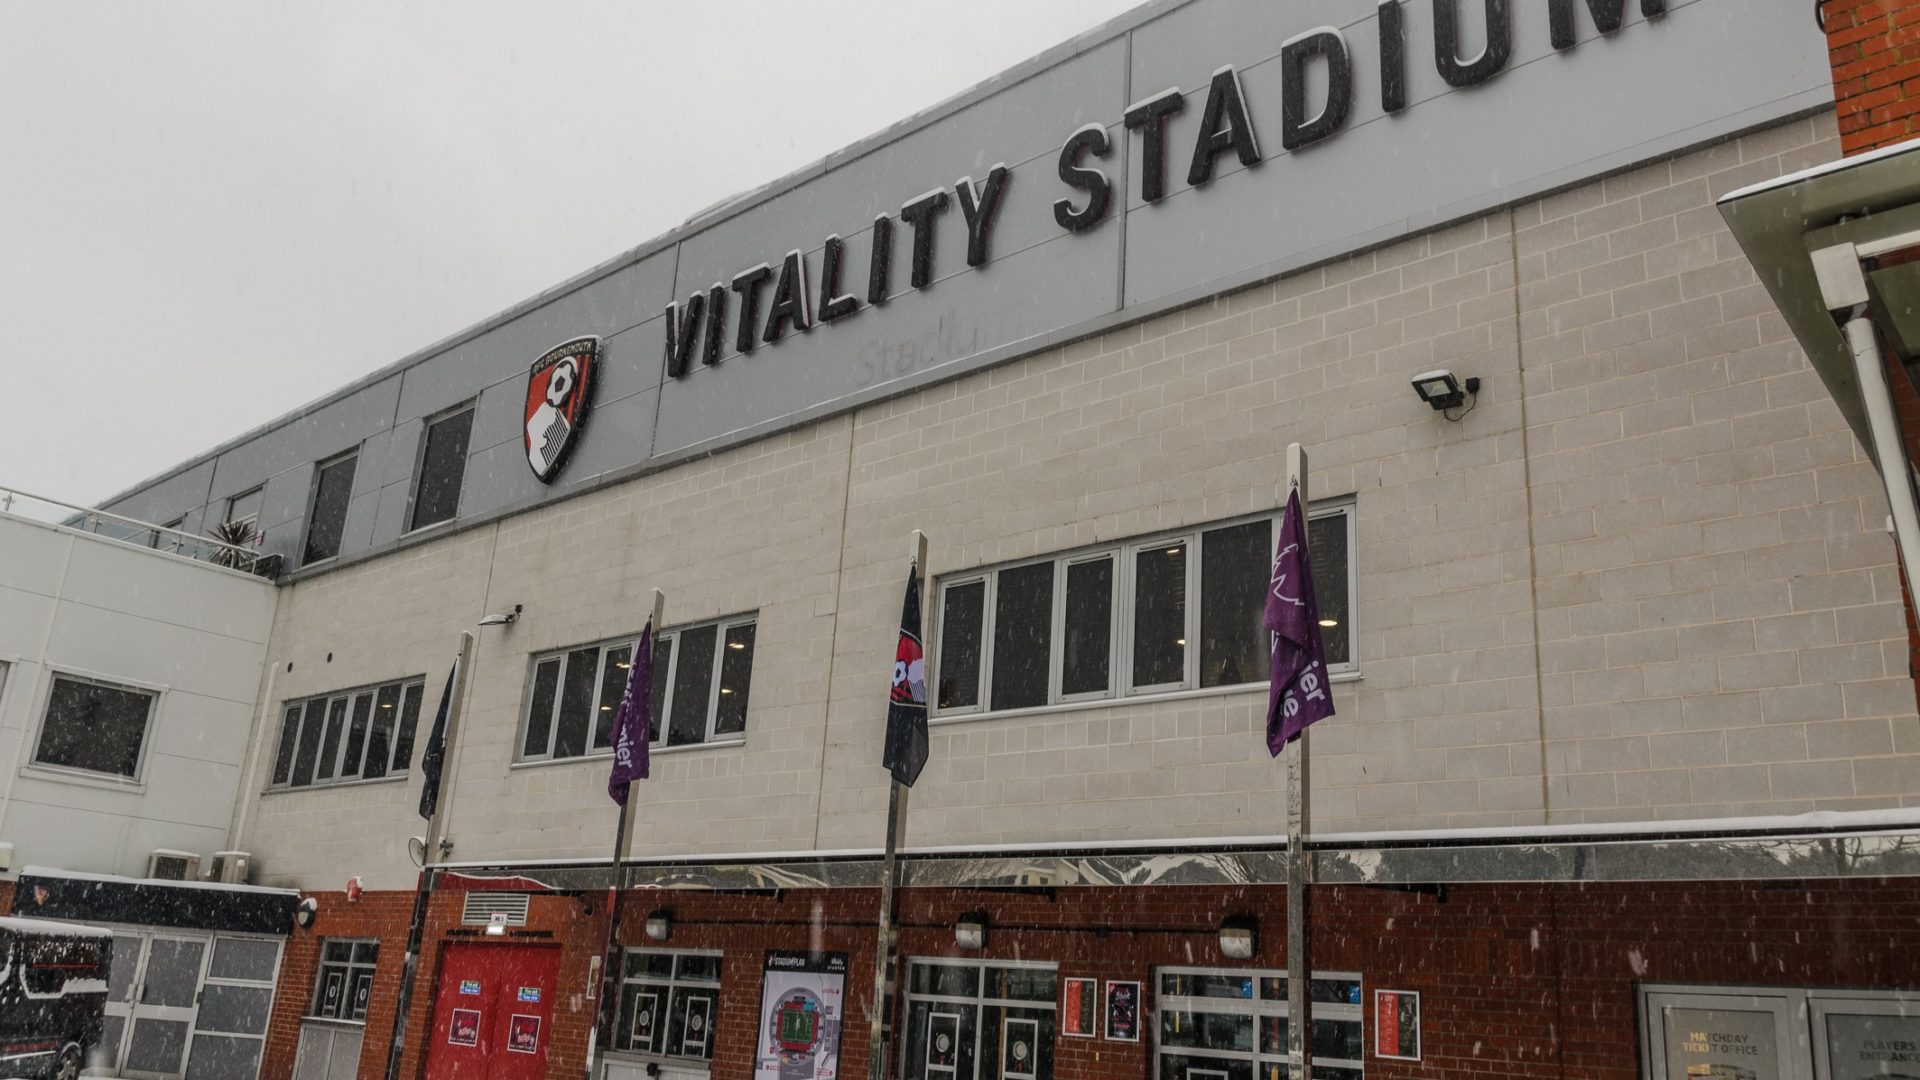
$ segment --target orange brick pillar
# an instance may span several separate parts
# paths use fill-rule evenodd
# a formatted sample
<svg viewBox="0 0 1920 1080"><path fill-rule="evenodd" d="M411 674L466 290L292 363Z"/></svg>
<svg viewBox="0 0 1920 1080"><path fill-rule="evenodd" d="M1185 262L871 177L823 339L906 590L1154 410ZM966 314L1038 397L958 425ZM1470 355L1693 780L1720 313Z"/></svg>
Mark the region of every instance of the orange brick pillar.
<svg viewBox="0 0 1920 1080"><path fill-rule="evenodd" d="M1827 33L1837 104L1838 125L1845 154L1851 155L1920 137L1920 0L1825 0L1815 6Z"/></svg>

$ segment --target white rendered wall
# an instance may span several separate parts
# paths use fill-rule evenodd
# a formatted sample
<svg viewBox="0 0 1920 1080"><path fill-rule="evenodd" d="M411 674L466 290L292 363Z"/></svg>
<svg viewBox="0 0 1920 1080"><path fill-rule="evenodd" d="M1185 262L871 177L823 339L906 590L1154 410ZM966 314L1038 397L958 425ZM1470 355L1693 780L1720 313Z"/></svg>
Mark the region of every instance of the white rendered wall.
<svg viewBox="0 0 1920 1080"><path fill-rule="evenodd" d="M143 877L151 851L162 847L209 855L225 846L250 739L276 591L266 580L168 554L0 512L0 660L8 669L0 689L0 841L13 847L12 872L28 864ZM139 778L133 781L34 766L32 758L54 673L69 673L158 691Z"/></svg>

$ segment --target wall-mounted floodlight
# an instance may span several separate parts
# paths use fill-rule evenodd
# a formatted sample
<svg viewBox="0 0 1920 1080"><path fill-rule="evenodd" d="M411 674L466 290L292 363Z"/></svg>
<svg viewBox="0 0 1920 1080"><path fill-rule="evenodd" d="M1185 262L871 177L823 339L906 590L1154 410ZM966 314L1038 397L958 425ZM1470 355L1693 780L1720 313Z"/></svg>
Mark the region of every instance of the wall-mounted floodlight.
<svg viewBox="0 0 1920 1080"><path fill-rule="evenodd" d="M1464 404L1468 396L1477 396L1482 381L1476 377L1468 377L1463 383L1450 371L1442 369L1417 375L1410 381L1420 398L1436 411L1443 412L1459 407Z"/></svg>
<svg viewBox="0 0 1920 1080"><path fill-rule="evenodd" d="M524 605L516 604L510 612L500 613L491 613L484 616L479 622L479 626L509 625L517 622Z"/></svg>

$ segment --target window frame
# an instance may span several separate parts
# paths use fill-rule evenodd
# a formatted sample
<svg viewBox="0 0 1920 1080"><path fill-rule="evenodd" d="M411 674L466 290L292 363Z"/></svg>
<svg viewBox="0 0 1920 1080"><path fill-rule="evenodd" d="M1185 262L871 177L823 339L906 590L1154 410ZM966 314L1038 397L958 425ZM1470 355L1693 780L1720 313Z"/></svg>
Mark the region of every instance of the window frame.
<svg viewBox="0 0 1920 1080"><path fill-rule="evenodd" d="M605 684L607 659L611 651L627 646L631 655L639 640L638 633L530 653L513 748L513 767L587 761L611 756L613 748L593 746L592 733L605 702L599 695ZM654 671L655 684L665 681L660 714L652 718L659 736L649 741L649 754L745 744L748 726L736 733L716 734L729 631L744 626L756 626L754 653L758 656L758 610L666 628L653 637L655 648L665 641L673 643L666 671ZM701 740L693 743L669 744L670 724L681 652L678 643L683 632L714 629L715 647ZM597 650L586 749L580 755L554 756L559 733L559 720L571 654L591 648ZM538 754L526 754L526 740L531 725L536 683L541 664L557 660L560 664L547 722L546 750ZM751 706L752 668L748 672L749 710Z"/></svg>
<svg viewBox="0 0 1920 1080"><path fill-rule="evenodd" d="M420 753L419 723L426 711L426 676L422 674L295 698L282 699L274 716L278 728L273 751L268 760L265 792L287 792L329 788L344 785L407 780ZM331 772L324 778L319 777L320 761L316 758L314 774L305 784L292 783L298 762L299 746L309 712L316 703L320 705L321 734L317 746L324 747L327 721L336 702L345 702L340 741L334 752ZM387 771L380 777L365 778L366 752L370 744L381 693L391 687L397 692L396 715L387 748ZM367 727L363 737L358 771L351 778L340 775L351 736L355 703L363 697L370 699ZM400 724L405 712L407 692L414 687L420 688L421 706L415 717L415 732L406 769L394 769L394 754L400 743ZM290 741L294 749L286 781L276 781L274 777L281 751ZM288 730L286 713L298 707L301 719Z"/></svg>
<svg viewBox="0 0 1920 1080"><path fill-rule="evenodd" d="M230 524L240 521L245 521L252 525L257 536L259 532L259 518L264 509L264 490L266 485L261 483L230 496L225 499L221 524ZM235 518L233 515L235 503L253 496L260 496L261 507L245 518Z"/></svg>
<svg viewBox="0 0 1920 1080"><path fill-rule="evenodd" d="M306 511L298 547L302 567L320 565L338 559L344 540L345 515L351 509L353 484L358 478L358 459L362 447L358 445L315 462L305 505ZM319 496L322 477L326 470L348 461L354 462L354 477L348 481L347 509L343 511L341 540L337 542L334 552L330 555L314 559L307 559L309 546L316 517L317 500Z"/></svg>
<svg viewBox="0 0 1920 1080"><path fill-rule="evenodd" d="M1242 691L1264 685L1264 679L1216 687L1201 686L1202 572L1206 533L1268 521L1270 544L1277 535L1284 508L1257 513L943 575L934 580L931 626L930 718L933 722L1012 715L1077 706ZM1040 705L995 708L992 702L993 644L1000 572L1044 563L1055 565L1047 701ZM1186 548L1183 673L1180 682L1134 685L1132 666L1136 629L1139 555L1178 545ZM1104 690L1065 694L1066 595L1071 567L1108 558L1113 559L1112 607L1109 628L1108 684ZM979 661L973 705L942 707L939 703L949 590L977 584L982 586ZM1309 523L1337 516L1345 521L1348 659L1327 665L1329 676L1339 682L1359 677L1354 614L1357 608L1356 499L1347 496L1317 501L1309 510Z"/></svg>
<svg viewBox="0 0 1920 1080"><path fill-rule="evenodd" d="M381 941L376 938L346 937L326 937L321 939L319 954L316 963L313 986L301 1018L321 1020L327 1022L363 1025L367 1022L365 1016L354 1017L352 1005L354 984L357 974L364 971L369 978L376 978ZM322 994L330 967L344 972L341 1002L344 1007L342 1016L326 1016L319 1011ZM326 960L326 949L335 943L348 946L348 960L342 962ZM373 960L365 962L352 960L353 951L360 945L371 945L374 950Z"/></svg>
<svg viewBox="0 0 1920 1080"><path fill-rule="evenodd" d="M662 1022L670 1024L668 1017L675 987L683 986L714 990L718 1002L724 983L727 967L724 950L716 949L652 947L647 946L622 946L618 951L619 976L615 989L614 1029L608 1046L609 1052L630 1055L644 1060L711 1063L721 1019L718 1005L709 1020L706 1042L707 1055L699 1057L633 1049L613 1049L624 1033L630 1040L630 1033L622 1030L629 1022L623 1018L625 990L628 985L666 987L666 998L662 1008ZM672 973L664 979L647 975L633 976L628 974L629 957L655 955L674 957ZM719 973L711 982L679 976L678 958L687 956L710 958L716 961Z"/></svg>
<svg viewBox="0 0 1920 1080"><path fill-rule="evenodd" d="M472 423L477 417L478 398L471 398L425 417L418 440L406 504L404 536L445 525L459 519L461 496L464 492L465 467L471 455ZM435 427L462 414L470 414L467 448L461 456L461 476L455 492L452 512L445 518L429 523L419 523L416 519L420 490L424 481L429 441Z"/></svg>
<svg viewBox="0 0 1920 1080"><path fill-rule="evenodd" d="M981 1010L994 1009L1052 1013L1054 1018L1049 1052L1057 1055L1060 1038L1060 997L1064 976L1058 961L930 955L910 955L902 958L905 962L896 1030L897 1076L908 1077L915 1068L909 1054L913 1039L906 1027L910 1022L914 1002L921 1001L934 1005L949 1004ZM1051 972L1055 979L1055 992L1046 1001L998 997L986 993L985 976L989 969L1019 969ZM973 995L965 996L915 992L912 988L913 967L918 966L972 968L975 974ZM985 1062L981 1056L986 1044L986 1026L976 1020L973 1057L975 1079L999 1074L999 1062ZM955 1067L953 1080L966 1080Z"/></svg>
<svg viewBox="0 0 1920 1080"><path fill-rule="evenodd" d="M22 767L67 778L86 780L122 787L144 787L144 775L167 687L64 668L49 667L46 684L39 697L30 747L26 753ZM39 756L56 685L61 680L143 695L149 699L146 718L141 732L140 743L132 776L40 761Z"/></svg>
<svg viewBox="0 0 1920 1080"><path fill-rule="evenodd" d="M1152 1043L1149 1080L1162 1080L1162 1057L1168 1055L1208 1058L1224 1062L1247 1061L1255 1078L1262 1075L1262 1066L1278 1060L1284 1065L1284 1055L1265 1054L1260 1050L1261 1020L1267 1017L1290 1017L1290 1001L1284 996L1277 1000L1262 997L1262 980L1278 979L1284 982L1289 976L1288 970L1256 967L1215 967L1200 965L1161 965L1150 968L1153 1009L1142 1008L1143 1020L1151 1015ZM1162 1046L1161 1015L1169 1011L1252 1017L1253 1023L1252 1050L1243 1052ZM1314 1023L1333 1021L1356 1024L1360 1031L1361 1055L1358 1059L1314 1057L1315 1073L1324 1066L1365 1074L1368 1055L1367 1028L1368 989L1362 972L1313 970L1309 974L1309 982L1335 980L1354 983L1359 989L1360 1003L1313 1002L1312 1017ZM1160 992L1164 975L1222 976L1251 979L1252 997L1245 998L1169 995Z"/></svg>

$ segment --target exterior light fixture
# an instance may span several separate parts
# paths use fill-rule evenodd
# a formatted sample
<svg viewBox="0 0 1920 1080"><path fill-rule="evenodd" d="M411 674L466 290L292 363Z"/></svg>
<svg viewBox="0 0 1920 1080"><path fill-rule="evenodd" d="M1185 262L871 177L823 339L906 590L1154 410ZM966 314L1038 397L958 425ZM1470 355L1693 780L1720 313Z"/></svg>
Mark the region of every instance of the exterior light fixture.
<svg viewBox="0 0 1920 1080"><path fill-rule="evenodd" d="M1234 916L1225 920L1220 928L1218 937L1220 950L1223 957L1235 960L1251 960L1256 953L1257 937L1257 922L1253 916Z"/></svg>
<svg viewBox="0 0 1920 1080"><path fill-rule="evenodd" d="M672 930L672 921L671 912L666 910L659 910L652 913L646 918L644 926L646 935L651 941L662 942L670 938Z"/></svg>
<svg viewBox="0 0 1920 1080"><path fill-rule="evenodd" d="M508 928L508 915L504 912L495 912L490 915L490 919L484 931L485 936L492 937L505 936Z"/></svg>
<svg viewBox="0 0 1920 1080"><path fill-rule="evenodd" d="M524 605L516 604L510 612L486 614L479 622L479 626L509 625L517 622Z"/></svg>
<svg viewBox="0 0 1920 1080"><path fill-rule="evenodd" d="M1444 412L1463 406L1469 396L1477 396L1481 383L1478 377L1469 377L1463 383L1450 371L1442 369L1421 374L1411 379L1411 384L1422 400L1437 412Z"/></svg>
<svg viewBox="0 0 1920 1080"><path fill-rule="evenodd" d="M318 903L313 897L302 898L297 906L294 915L295 925L302 929L306 929L311 927L317 915Z"/></svg>
<svg viewBox="0 0 1920 1080"><path fill-rule="evenodd" d="M956 945L963 950L978 951L984 948L987 932L987 916L983 913L975 912L962 915L957 919L954 927Z"/></svg>

